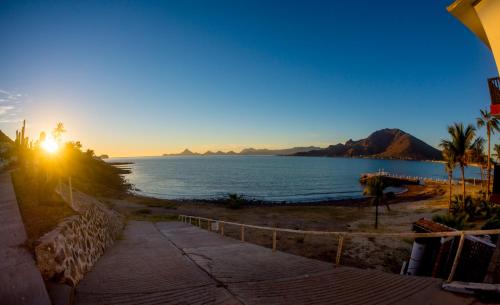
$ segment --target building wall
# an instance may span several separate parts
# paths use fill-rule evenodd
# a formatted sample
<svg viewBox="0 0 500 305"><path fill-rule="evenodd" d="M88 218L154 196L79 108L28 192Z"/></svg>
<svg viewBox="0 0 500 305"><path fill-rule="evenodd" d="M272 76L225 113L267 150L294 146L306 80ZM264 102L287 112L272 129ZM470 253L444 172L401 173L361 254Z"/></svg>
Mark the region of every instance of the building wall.
<svg viewBox="0 0 500 305"><path fill-rule="evenodd" d="M499 74L500 75L500 0L482 0L475 6L475 10L480 20L488 39L493 55L494 56Z"/></svg>

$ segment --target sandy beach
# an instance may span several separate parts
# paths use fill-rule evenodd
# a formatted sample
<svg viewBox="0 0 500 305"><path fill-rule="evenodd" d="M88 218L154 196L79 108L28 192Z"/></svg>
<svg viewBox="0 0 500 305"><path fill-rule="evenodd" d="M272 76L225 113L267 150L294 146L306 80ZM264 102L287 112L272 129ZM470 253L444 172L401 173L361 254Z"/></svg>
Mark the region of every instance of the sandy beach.
<svg viewBox="0 0 500 305"><path fill-rule="evenodd" d="M212 201L166 200L140 196L129 195L121 199L102 198L102 200L115 209L127 215L131 219L142 219L155 221L173 219L182 214L256 225L303 230L373 232L374 210L369 198L294 204L261 204L253 202L240 209L230 209L225 206L223 201ZM425 185L407 185L408 191L389 200L390 212L383 206L379 207L379 229L375 232L410 232L412 223L421 218L432 219L433 215L446 213L448 206L448 184L429 183ZM407 259L411 248L412 240L389 238L359 238L345 241L345 252L343 256L343 264L366 268L373 268L398 273L403 261ZM333 261L337 247L337 238L321 236L305 236L297 234L278 234L278 249L283 251L326 261ZM245 240L271 248L271 232L256 230L248 230ZM226 226L224 234L239 239L239 227ZM473 194L480 190L480 186L468 186L468 191ZM460 192L461 186L455 184L452 190L456 193Z"/></svg>

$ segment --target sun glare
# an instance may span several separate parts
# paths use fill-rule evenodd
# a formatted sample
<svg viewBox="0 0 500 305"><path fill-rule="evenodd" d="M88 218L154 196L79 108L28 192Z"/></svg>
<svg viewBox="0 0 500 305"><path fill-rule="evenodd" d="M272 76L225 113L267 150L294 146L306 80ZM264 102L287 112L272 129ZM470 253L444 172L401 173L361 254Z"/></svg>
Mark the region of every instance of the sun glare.
<svg viewBox="0 0 500 305"><path fill-rule="evenodd" d="M47 137L41 144L41 146L46 152L51 153L55 153L58 149L58 144L53 138L49 137Z"/></svg>

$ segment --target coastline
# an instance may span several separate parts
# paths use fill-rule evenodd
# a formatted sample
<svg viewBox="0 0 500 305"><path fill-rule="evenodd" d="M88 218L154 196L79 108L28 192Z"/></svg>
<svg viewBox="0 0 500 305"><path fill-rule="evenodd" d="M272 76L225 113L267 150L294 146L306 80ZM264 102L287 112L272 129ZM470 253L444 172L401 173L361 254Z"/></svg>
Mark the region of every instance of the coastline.
<svg viewBox="0 0 500 305"><path fill-rule="evenodd" d="M371 197L356 197L352 198L346 198L332 199L313 201L301 201L297 202L287 201L273 201L248 199L242 198L242 204L246 207L271 207L286 206L303 207L326 206L359 207L369 206L371 203ZM389 195L388 204L396 204L404 202L426 200L439 196L443 194L442 183L428 183L425 185L405 185L403 191ZM125 196L130 199L147 200L151 200L179 205L186 204L204 205L223 206L227 205L228 198L204 199L167 199L139 193L134 191Z"/></svg>
<svg viewBox="0 0 500 305"><path fill-rule="evenodd" d="M432 219L433 215L446 213L448 206L447 185L440 183L430 183L426 185L410 185L407 192L400 194L389 200L390 210L384 205L379 206L379 229L373 229L375 207L371 205L370 198L335 200L317 202L286 204L246 202L239 208L231 208L226 200L172 200L129 194L119 199L101 198L105 203L127 216L128 219L157 222L176 220L178 215L189 215L255 225L305 230L331 231L370 232L408 232L414 222L421 218ZM365 268L372 268L399 273L401 260L409 255L409 244L404 240L379 239L370 241L362 238L348 240L348 249L344 258L347 265ZM279 236L282 251L315 259L330 261L335 252L334 240L327 236L308 236L305 240L303 236L291 234L283 234ZM271 240L267 232L256 230L248 230L246 239L249 242L268 247ZM239 239L239 227L226 227L225 235ZM454 193L460 192L461 185L453 185ZM469 188L471 193L479 190L478 186Z"/></svg>
<svg viewBox="0 0 500 305"><path fill-rule="evenodd" d="M294 196L292 191L289 196L283 195L279 200L275 200L271 197L262 198L246 196L245 193L234 193L238 196L239 204L245 207L278 207L282 206L289 207L316 207L327 206L350 207L366 207L371 205L371 198L362 196L362 186L359 192L351 192L349 195L332 193L322 195L321 193ZM228 198L232 191L220 192L210 197L203 198L194 196L190 198L188 193L177 198L157 193L145 191L132 185L127 194L117 194L121 197L136 202L149 202L153 201L159 205L174 205L178 206L185 205L227 207L229 203ZM441 181L426 181L423 185L411 183L402 183L392 190L387 190L388 195L387 200L389 204L398 204L404 202L413 202L432 199L442 195L448 188L448 181L444 179ZM134 164L140 164L141 161L130 158L112 158L106 161L109 165L123 170L123 177L127 180L127 174L131 174ZM471 178L466 180L468 186L476 185L480 184L480 180ZM346 159L372 159L365 157L335 157L321 157L323 158ZM181 156L180 158L205 158L205 156ZM418 162L441 163L440 161L433 161L427 160ZM387 161L417 161L415 160L400 160L391 159ZM266 155L252 155L255 157L270 157ZM160 159L165 158L156 156L155 159ZM453 184L457 186L456 179Z"/></svg>
<svg viewBox="0 0 500 305"><path fill-rule="evenodd" d="M240 195L247 206L322 206L326 205L349 206L361 206L369 204L369 198L363 197L360 191L358 196L356 193L349 197L340 195L336 198L335 192L321 198L321 194L304 196L295 198L292 194L289 197L284 195L283 199L277 200L246 197L244 193L236 193ZM222 205L227 201L227 196L232 192L222 193L206 198L182 196L178 198L165 198L163 194L158 194L145 191L139 188L132 188L129 195L141 198L148 198L181 204L192 203ZM443 182L427 182L422 186L418 186L406 184L400 185L405 189L402 191L396 190L390 194L390 201L397 203L410 200L417 201L431 198L436 195L431 192L432 188L428 185L441 184L439 185L448 184L443 178ZM130 174L135 163L133 160L121 160L113 159L106 162L111 165L127 172L126 174ZM328 157L326 158L351 159L365 159L367 158L347 157ZM466 179L468 184L479 183L479 179L471 179ZM422 162L441 163L438 161L417 161ZM411 160L395 160L393 159L389 161L413 161ZM190 158L190 156L183 156L182 158ZM269 157L262 155L257 155L261 157ZM164 157L154 157L158 159ZM125 179L128 176L124 175Z"/></svg>

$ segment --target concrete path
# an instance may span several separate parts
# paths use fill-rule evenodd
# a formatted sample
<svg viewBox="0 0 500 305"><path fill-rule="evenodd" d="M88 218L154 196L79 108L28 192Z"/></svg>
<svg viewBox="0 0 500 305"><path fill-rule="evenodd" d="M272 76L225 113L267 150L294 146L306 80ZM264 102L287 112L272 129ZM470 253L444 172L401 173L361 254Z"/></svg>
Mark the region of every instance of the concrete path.
<svg viewBox="0 0 500 305"><path fill-rule="evenodd" d="M447 293L440 289L441 280L435 279L394 275L377 271L343 267L335 267L331 264L281 252L273 253L270 249L228 238L179 222L158 223L134 222L128 224L123 238L100 259L94 268L76 288L76 304L406 304L470 304L475 300Z"/></svg>
<svg viewBox="0 0 500 305"><path fill-rule="evenodd" d="M18 206L10 175L9 173L1 173L0 176L0 304L5 305L16 304L33 304L40 305L51 304L43 280L32 256L29 251L22 246L27 238L26 232L24 226Z"/></svg>
<svg viewBox="0 0 500 305"><path fill-rule="evenodd" d="M78 286L76 290L76 304L240 304L230 293L216 282L164 237L152 223L132 221L126 227L123 240L116 241L115 245L106 252Z"/></svg>

